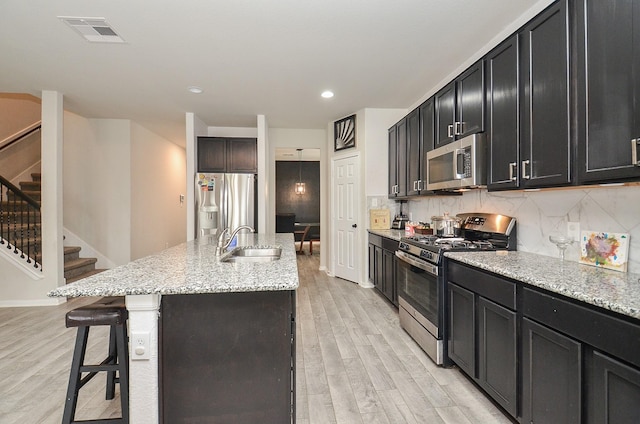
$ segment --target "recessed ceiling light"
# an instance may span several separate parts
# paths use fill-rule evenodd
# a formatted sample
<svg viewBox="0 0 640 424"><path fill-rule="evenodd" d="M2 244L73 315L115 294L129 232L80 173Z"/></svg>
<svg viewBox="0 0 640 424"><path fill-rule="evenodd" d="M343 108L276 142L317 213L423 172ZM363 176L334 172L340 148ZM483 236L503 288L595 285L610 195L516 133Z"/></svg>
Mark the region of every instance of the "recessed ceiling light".
<svg viewBox="0 0 640 424"><path fill-rule="evenodd" d="M321 96L324 98L332 98L334 95L333 91L327 90L323 92L322 91Z"/></svg>
<svg viewBox="0 0 640 424"><path fill-rule="evenodd" d="M203 93L204 90L201 88L197 86L190 86L186 89L188 89L188 91L195 94L199 94Z"/></svg>
<svg viewBox="0 0 640 424"><path fill-rule="evenodd" d="M90 42L109 43L123 43L125 42L116 32L104 18L99 17L95 18L83 17L79 17L57 16L76 32Z"/></svg>

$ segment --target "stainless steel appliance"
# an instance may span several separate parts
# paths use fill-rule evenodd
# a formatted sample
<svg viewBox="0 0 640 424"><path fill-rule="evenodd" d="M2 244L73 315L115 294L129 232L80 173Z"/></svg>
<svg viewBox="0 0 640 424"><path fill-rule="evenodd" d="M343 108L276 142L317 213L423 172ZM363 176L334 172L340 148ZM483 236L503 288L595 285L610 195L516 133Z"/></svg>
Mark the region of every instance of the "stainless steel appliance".
<svg viewBox="0 0 640 424"><path fill-rule="evenodd" d="M486 185L485 137L480 133L471 135L438 148L427 152L427 190L451 190L480 187Z"/></svg>
<svg viewBox="0 0 640 424"><path fill-rule="evenodd" d="M444 253L448 251L507 250L515 250L517 243L516 219L504 215L480 213L457 214L461 221L461 237L455 238L450 237L442 238L432 235L418 235L401 239L396 255L398 259L396 270L400 324L433 360L437 365L447 365L446 348L446 321L447 311L445 266Z"/></svg>
<svg viewBox="0 0 640 424"><path fill-rule="evenodd" d="M196 237L203 240L215 236L226 228L233 229L243 225L248 225L256 229L256 176L252 174L197 173L195 180L197 195L196 194L197 203L196 207L197 217L197 232Z"/></svg>

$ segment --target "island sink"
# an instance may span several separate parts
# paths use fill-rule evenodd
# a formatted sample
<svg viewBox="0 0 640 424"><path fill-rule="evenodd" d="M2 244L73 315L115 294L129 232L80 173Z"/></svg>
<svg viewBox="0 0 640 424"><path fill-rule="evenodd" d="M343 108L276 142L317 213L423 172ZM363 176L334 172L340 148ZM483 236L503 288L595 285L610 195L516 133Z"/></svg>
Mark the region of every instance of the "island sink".
<svg viewBox="0 0 640 424"><path fill-rule="evenodd" d="M220 257L220 262L268 262L280 259L282 251L281 247L265 246L247 246L245 247L237 247Z"/></svg>

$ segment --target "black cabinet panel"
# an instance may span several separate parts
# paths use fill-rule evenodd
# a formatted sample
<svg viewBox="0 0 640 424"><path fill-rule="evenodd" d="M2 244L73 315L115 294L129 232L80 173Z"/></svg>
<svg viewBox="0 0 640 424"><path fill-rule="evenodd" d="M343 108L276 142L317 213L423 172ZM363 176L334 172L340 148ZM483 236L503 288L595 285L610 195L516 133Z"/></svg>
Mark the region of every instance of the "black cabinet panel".
<svg viewBox="0 0 640 424"><path fill-rule="evenodd" d="M605 1L585 0L576 2L577 13L578 37L577 49L579 68L578 100L580 125L578 131L579 176L580 182L606 182L640 177L640 168L632 162L632 139L640 138L640 82L637 75L640 70L640 2L629 0L611 0Z"/></svg>
<svg viewBox="0 0 640 424"><path fill-rule="evenodd" d="M420 154L422 150L420 136L420 119L419 110L417 109L408 114L406 118L407 126L407 133L406 148L407 154L406 158L407 172L407 178L408 182L407 189L407 195L411 196L419 194L419 185L421 178L421 170L423 166L423 159ZM399 167L403 164L399 163Z"/></svg>
<svg viewBox="0 0 640 424"><path fill-rule="evenodd" d="M587 363L587 422L591 424L636 424L640 422L640 370L628 366L597 351L591 351Z"/></svg>
<svg viewBox="0 0 640 424"><path fill-rule="evenodd" d="M407 148L408 132L407 119L404 119L397 124L397 145L396 152L397 170L396 168L397 178L396 183L398 187L397 190L397 197L405 197L407 193Z"/></svg>
<svg viewBox="0 0 640 424"><path fill-rule="evenodd" d="M375 270L374 285L379 291L383 292L384 288L383 281L384 276L383 259L383 249L376 246L374 254L375 260Z"/></svg>
<svg viewBox="0 0 640 424"><path fill-rule="evenodd" d="M295 292L281 291L275 292L230 293L163 296L160 317L159 364L160 370L161 422L168 424L195 423L289 423L293 419L295 394L294 390L295 340L294 334Z"/></svg>
<svg viewBox="0 0 640 424"><path fill-rule="evenodd" d="M435 114L436 130L434 148L436 148L454 141L454 130L453 126L456 118L455 113L455 102L456 98L455 87L455 82L451 82L437 93L434 98L435 106Z"/></svg>
<svg viewBox="0 0 640 424"><path fill-rule="evenodd" d="M227 173L257 173L257 143L256 139L250 138L235 138L233 139L227 139L227 149L228 153L227 158Z"/></svg>
<svg viewBox="0 0 640 424"><path fill-rule="evenodd" d="M426 192L427 168L426 153L434 149L435 139L435 113L434 98L432 97L419 106L420 120L420 138L422 147L422 151L420 155L421 164L420 179L422 182L420 189Z"/></svg>
<svg viewBox="0 0 640 424"><path fill-rule="evenodd" d="M368 264L369 280L373 283L375 288L379 291L391 302L396 306L398 305L397 296L395 249L396 251L398 246L398 241L373 234L369 234L368 243L369 262Z"/></svg>
<svg viewBox="0 0 640 424"><path fill-rule="evenodd" d="M397 130L395 125L388 130L388 194L389 198L396 197L397 187Z"/></svg>
<svg viewBox="0 0 640 424"><path fill-rule="evenodd" d="M521 188L563 185L571 183L570 163L571 157L569 95L569 50L566 0L561 0L526 25L521 34L520 42L521 60L521 102L521 155L520 160Z"/></svg>
<svg viewBox="0 0 640 424"><path fill-rule="evenodd" d="M514 283L496 275L485 272L473 267L453 262L448 262L448 280L490 299L501 305L516 310L516 288Z"/></svg>
<svg viewBox="0 0 640 424"><path fill-rule="evenodd" d="M477 305L478 311L478 377L479 383L490 395L494 399L513 416L517 414L517 325L515 313L484 298L479 296Z"/></svg>
<svg viewBox="0 0 640 424"><path fill-rule="evenodd" d="M257 173L257 140L253 138L232 138L210 137L198 137L198 172L219 173Z"/></svg>
<svg viewBox="0 0 640 424"><path fill-rule="evenodd" d="M463 370L469 375L476 378L475 355L476 342L475 333L475 316L474 293L467 290L454 284L449 283L448 287L449 309L449 320L448 351L449 357Z"/></svg>
<svg viewBox="0 0 640 424"><path fill-rule="evenodd" d="M456 120L458 128L454 128L457 138L484 131L484 88L485 86L483 61L479 61L463 73L456 81L456 101L457 109Z"/></svg>
<svg viewBox="0 0 640 424"><path fill-rule="evenodd" d="M519 184L519 96L518 89L519 85L518 72L518 36L514 35L492 51L485 57L487 86L487 118L488 172L487 185L489 190L517 188Z"/></svg>
<svg viewBox="0 0 640 424"><path fill-rule="evenodd" d="M382 274L383 278L382 291L385 296L390 301L395 304L394 298L396 290L395 283L394 285L395 273L394 260L395 256L394 252L382 249L382 259L383 263Z"/></svg>
<svg viewBox="0 0 640 424"><path fill-rule="evenodd" d="M217 173L222 173L226 172L227 143L225 138L211 137L198 137L198 172Z"/></svg>
<svg viewBox="0 0 640 424"><path fill-rule="evenodd" d="M376 271L375 264L375 245L369 242L368 247L368 279L371 283L375 285L375 275Z"/></svg>
<svg viewBox="0 0 640 424"><path fill-rule="evenodd" d="M522 423L548 423L579 424L581 420L582 351L580 343L523 317L522 324L522 383L523 387L522 412Z"/></svg>

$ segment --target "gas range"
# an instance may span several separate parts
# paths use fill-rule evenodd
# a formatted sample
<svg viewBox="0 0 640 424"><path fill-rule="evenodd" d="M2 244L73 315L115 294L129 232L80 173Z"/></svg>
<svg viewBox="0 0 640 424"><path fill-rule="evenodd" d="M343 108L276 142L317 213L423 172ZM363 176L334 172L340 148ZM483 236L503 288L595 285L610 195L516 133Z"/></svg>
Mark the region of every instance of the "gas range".
<svg viewBox="0 0 640 424"><path fill-rule="evenodd" d="M505 250L515 250L517 244L515 227L516 219L502 215L479 213L456 215L462 219L461 229L463 237L440 237L433 235L417 235L401 238L398 249L438 265L445 251L482 251Z"/></svg>
<svg viewBox="0 0 640 424"><path fill-rule="evenodd" d="M448 365L446 341L447 337L445 324L447 317L446 271L443 258L446 251L515 250L517 245L516 234L516 219L502 215L478 213L456 215L461 219L461 238L441 238L431 235L419 235L401 238L397 252L396 278L398 294L400 324L438 365Z"/></svg>

